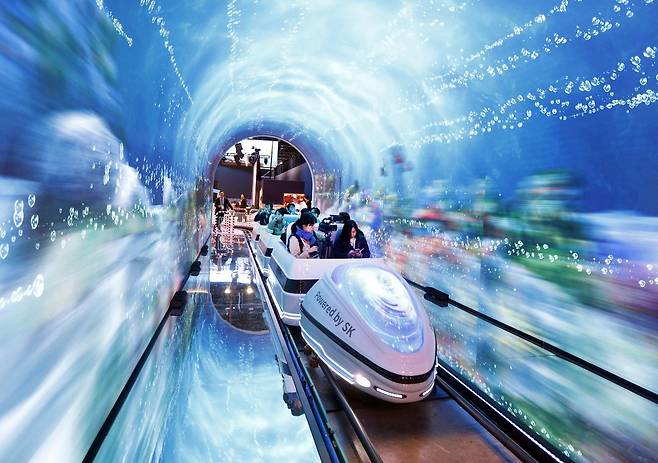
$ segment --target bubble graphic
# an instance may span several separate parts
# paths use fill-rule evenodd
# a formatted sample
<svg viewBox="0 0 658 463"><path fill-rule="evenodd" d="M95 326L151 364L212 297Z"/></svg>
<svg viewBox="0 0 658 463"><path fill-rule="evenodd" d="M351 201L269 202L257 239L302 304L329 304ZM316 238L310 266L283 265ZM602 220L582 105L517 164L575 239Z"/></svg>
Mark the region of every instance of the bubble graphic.
<svg viewBox="0 0 658 463"><path fill-rule="evenodd" d="M4 243L0 245L0 259L6 259L7 256L9 252L9 247L8 243Z"/></svg>
<svg viewBox="0 0 658 463"><path fill-rule="evenodd" d="M41 297L44 291L45 286L45 282L44 278L42 274L38 274L35 278L33 282L33 296L37 298Z"/></svg>
<svg viewBox="0 0 658 463"><path fill-rule="evenodd" d="M109 162L105 167L103 179L103 184L106 185L109 183L110 177L111 162Z"/></svg>
<svg viewBox="0 0 658 463"><path fill-rule="evenodd" d="M23 200L16 200L14 204L14 213L13 217L14 225L18 228L22 225L24 218L24 204Z"/></svg>
<svg viewBox="0 0 658 463"><path fill-rule="evenodd" d="M32 229L36 229L38 225L39 221L39 216L36 214L32 216L30 220L31 227Z"/></svg>
<svg viewBox="0 0 658 463"><path fill-rule="evenodd" d="M32 194L31 193L28 197L28 203L29 207L34 207L34 206L36 202L36 195Z"/></svg>

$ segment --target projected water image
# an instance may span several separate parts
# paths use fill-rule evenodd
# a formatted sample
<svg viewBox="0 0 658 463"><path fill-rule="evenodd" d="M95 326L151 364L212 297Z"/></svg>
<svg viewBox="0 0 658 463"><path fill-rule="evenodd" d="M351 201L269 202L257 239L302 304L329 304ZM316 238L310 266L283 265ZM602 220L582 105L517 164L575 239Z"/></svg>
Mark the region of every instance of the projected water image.
<svg viewBox="0 0 658 463"><path fill-rule="evenodd" d="M246 244L227 244L220 256L201 258L203 270L200 276L191 278L185 286L190 298L183 316L170 318L128 400L95 460L100 462L129 461L195 462L202 461L232 461L251 462L284 461L309 463L320 460L303 411L293 403L299 397L294 388L288 390L281 372L286 369L276 360L285 358L274 345L275 339L270 332L271 320L264 310L263 297L256 284L256 273L250 262Z"/></svg>
<svg viewBox="0 0 658 463"><path fill-rule="evenodd" d="M209 230L211 182L220 155L245 136L272 135L288 141L305 153L315 177L314 202L325 212L348 210L368 233L369 242L407 277L449 292L453 298L553 344L654 393L658 391L658 202L656 136L658 2L651 0L424 1L274 2L43 0L0 4L0 117L0 347L5 356L0 369L0 461L82 460ZM658 453L656 405L578 368L544 354L502 332L454 311L427 306L436 328L440 357L565 458L581 461L653 461ZM139 432L164 439L158 424L145 419Z"/></svg>

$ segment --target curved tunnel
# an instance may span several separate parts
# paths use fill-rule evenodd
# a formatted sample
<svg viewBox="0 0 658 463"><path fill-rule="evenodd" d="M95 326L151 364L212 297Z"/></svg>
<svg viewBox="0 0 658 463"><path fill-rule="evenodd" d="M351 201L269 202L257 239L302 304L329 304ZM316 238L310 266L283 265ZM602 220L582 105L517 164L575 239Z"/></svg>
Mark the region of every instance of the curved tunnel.
<svg viewBox="0 0 658 463"><path fill-rule="evenodd" d="M555 346L655 396L658 391L658 270L657 35L658 3L652 0L430 1L182 1L48 0L0 5L0 115L0 351L5 354L0 366L0 461L82 460L166 311L168 303L211 230L212 183L222 152L245 137L264 134L291 142L309 159L316 187L313 200L326 213L349 209L390 263L407 278L449 293L456 301ZM488 396L529 431L574 461L651 461L658 453L657 403L451 308L432 312L440 357L468 384ZM158 430L149 429L150 443L158 442ZM185 344L184 332L171 338Z"/></svg>

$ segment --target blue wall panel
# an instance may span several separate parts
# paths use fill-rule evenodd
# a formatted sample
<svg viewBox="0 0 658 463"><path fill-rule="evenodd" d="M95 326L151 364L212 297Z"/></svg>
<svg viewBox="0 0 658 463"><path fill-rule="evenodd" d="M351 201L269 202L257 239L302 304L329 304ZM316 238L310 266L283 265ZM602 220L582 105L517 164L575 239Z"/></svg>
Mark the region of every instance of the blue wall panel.
<svg viewBox="0 0 658 463"><path fill-rule="evenodd" d="M309 158L315 175L316 199L323 211L347 209L367 228L371 239L406 276L448 290L454 298L551 342L652 391L657 392L658 223L656 129L658 80L656 24L658 3L652 0L424 1L283 2L217 1L53 1L4 3L0 8L0 95L0 347L5 359L0 365L0 460L81 459L163 314L169 298L209 229L210 191L217 154L248 135L273 135L292 142ZM656 406L631 397L619 411L620 392L555 361L539 365L533 350L518 346L504 334L434 314L441 353L475 385L519 413L519 421L578 461L642 460L656 455ZM548 387L546 394L527 400L537 383ZM599 406L603 419L590 414Z"/></svg>

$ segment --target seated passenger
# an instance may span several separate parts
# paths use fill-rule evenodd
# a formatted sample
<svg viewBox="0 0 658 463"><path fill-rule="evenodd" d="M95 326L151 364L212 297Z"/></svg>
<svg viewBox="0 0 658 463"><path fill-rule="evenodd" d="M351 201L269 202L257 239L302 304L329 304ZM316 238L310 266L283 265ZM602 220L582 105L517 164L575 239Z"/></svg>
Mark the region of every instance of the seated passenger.
<svg viewBox="0 0 658 463"><path fill-rule="evenodd" d="M364 234L358 228L356 222L352 220L345 221L345 223L340 234L337 238L333 246L333 258L369 258L371 254Z"/></svg>
<svg viewBox="0 0 658 463"><path fill-rule="evenodd" d="M315 233L314 228L316 221L315 217L309 213L305 213L291 226L291 236L287 238L287 248L292 255L298 258L319 258L318 239Z"/></svg>
<svg viewBox="0 0 658 463"><path fill-rule="evenodd" d="M269 219L272 212L273 207L272 203L267 203L264 207L259 210L254 217L254 221L258 222L261 225L266 225L269 223Z"/></svg>
<svg viewBox="0 0 658 463"><path fill-rule="evenodd" d="M283 216L287 214L286 208L281 207L271 214L269 222L267 226L270 231L275 235L281 235L285 231L286 225Z"/></svg>
<svg viewBox="0 0 658 463"><path fill-rule="evenodd" d="M295 215L297 214L297 210L295 204L291 202L292 203L288 203L286 208L288 214Z"/></svg>

